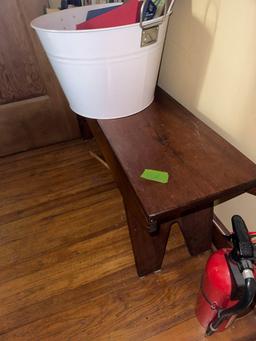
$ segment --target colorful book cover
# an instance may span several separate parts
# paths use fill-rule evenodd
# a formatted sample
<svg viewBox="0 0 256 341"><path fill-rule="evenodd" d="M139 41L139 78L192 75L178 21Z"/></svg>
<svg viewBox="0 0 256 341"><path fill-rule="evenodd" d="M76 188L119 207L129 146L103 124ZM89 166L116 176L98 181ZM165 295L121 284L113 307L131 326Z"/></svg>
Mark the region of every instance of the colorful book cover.
<svg viewBox="0 0 256 341"><path fill-rule="evenodd" d="M132 24L138 22L139 9L141 4L138 0L128 0L127 2L119 6L117 6L112 10L108 12L88 20L77 25L76 27L78 30L89 29L107 28L111 27L127 25Z"/></svg>
<svg viewBox="0 0 256 341"><path fill-rule="evenodd" d="M112 6L110 7L106 7L93 10L88 11L87 15L86 20L88 20L103 14L108 12L114 9L117 6Z"/></svg>

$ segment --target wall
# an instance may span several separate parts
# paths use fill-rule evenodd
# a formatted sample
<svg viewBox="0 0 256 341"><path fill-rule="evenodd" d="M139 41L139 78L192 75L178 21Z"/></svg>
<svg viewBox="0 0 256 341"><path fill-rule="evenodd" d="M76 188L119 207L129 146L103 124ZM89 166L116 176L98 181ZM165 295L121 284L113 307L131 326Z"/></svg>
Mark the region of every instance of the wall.
<svg viewBox="0 0 256 341"><path fill-rule="evenodd" d="M256 50L256 0L176 0L173 14L170 20L159 78L159 85L171 95L200 118L252 160L256 162ZM218 206L216 210L219 216L226 222L230 221L230 214L233 208L234 214L237 206L241 209L251 207L247 220L252 229L254 221L256 226L256 197L251 196L246 198L239 198L234 202L228 203L229 211L226 206Z"/></svg>

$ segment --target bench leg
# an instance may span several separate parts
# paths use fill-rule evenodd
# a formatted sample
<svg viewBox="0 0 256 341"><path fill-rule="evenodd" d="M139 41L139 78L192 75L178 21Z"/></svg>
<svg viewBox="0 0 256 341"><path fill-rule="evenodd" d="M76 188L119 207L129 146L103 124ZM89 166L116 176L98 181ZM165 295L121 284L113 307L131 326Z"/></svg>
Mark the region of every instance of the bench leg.
<svg viewBox="0 0 256 341"><path fill-rule="evenodd" d="M212 239L213 217L213 207L205 209L192 213L180 218L179 223L182 232L187 246L190 253L193 256L205 251L211 248Z"/></svg>
<svg viewBox="0 0 256 341"><path fill-rule="evenodd" d="M156 235L150 235L148 231L148 227L146 222L143 216L139 210L136 206L132 205L125 204L127 219L132 246L138 275L143 276L150 273L161 269L162 262L164 257L166 246L168 240L170 229L170 223L161 225Z"/></svg>

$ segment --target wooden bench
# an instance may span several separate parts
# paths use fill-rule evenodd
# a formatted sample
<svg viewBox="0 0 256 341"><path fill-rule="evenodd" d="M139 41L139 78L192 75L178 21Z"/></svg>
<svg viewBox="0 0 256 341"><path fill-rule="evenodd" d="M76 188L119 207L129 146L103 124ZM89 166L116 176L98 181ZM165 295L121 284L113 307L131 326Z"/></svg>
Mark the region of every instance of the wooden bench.
<svg viewBox="0 0 256 341"><path fill-rule="evenodd" d="M160 269L163 259L170 229L173 223L178 222L191 255L196 255L210 248L212 240L213 202L218 199L225 200L250 190L256 187L256 165L182 106L172 99L162 90L158 88L154 103L143 111L135 115L125 118L113 120L87 120L90 126L103 154L111 169L123 197L134 255L138 274L141 276ZM163 184L144 180L140 176L145 168L167 171L170 175L169 184Z"/></svg>

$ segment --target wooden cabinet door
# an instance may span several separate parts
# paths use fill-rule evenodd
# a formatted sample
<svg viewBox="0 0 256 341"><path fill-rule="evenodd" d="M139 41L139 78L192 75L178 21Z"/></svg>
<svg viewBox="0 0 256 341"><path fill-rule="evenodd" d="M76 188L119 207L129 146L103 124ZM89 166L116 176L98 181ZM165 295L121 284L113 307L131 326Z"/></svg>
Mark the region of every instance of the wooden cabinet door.
<svg viewBox="0 0 256 341"><path fill-rule="evenodd" d="M69 108L63 93L37 37L35 33L30 27L30 21L43 13L48 0L2 0L0 10L0 156L14 153L79 137L80 133L76 116Z"/></svg>

